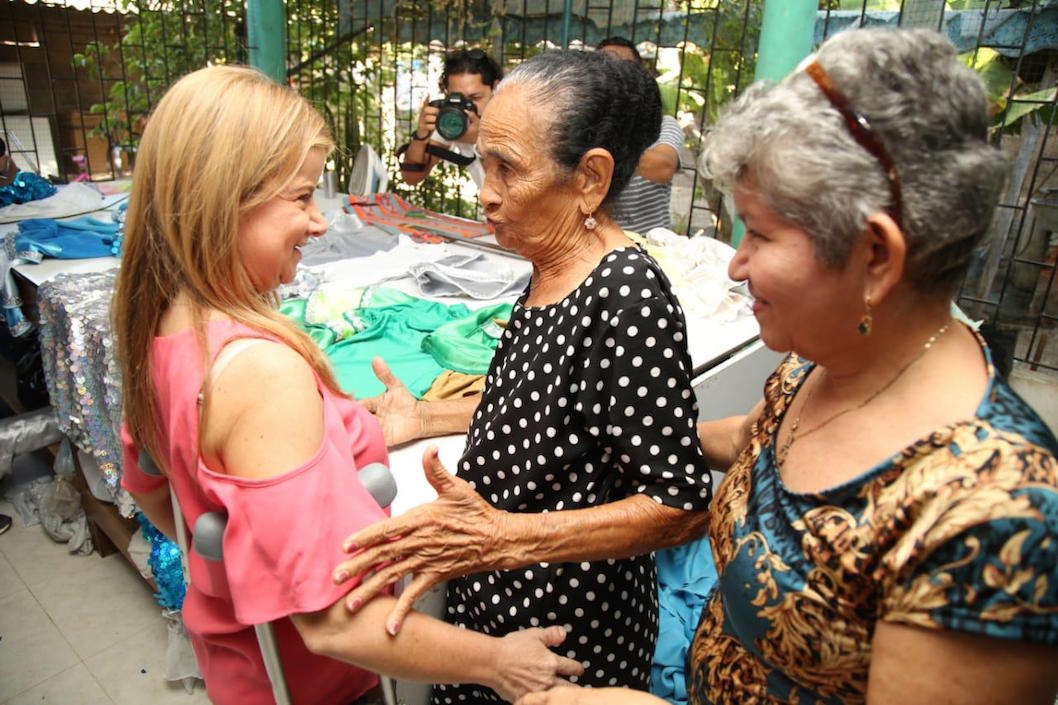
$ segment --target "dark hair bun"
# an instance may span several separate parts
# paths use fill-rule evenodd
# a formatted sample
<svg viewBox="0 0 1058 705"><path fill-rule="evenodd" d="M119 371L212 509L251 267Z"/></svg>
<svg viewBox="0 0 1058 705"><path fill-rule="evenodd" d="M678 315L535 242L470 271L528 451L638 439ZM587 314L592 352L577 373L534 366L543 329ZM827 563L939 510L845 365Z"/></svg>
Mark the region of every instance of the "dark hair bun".
<svg viewBox="0 0 1058 705"><path fill-rule="evenodd" d="M538 99L545 100L551 112L552 156L558 164L568 170L574 169L588 150L599 147L606 149L614 158L614 171L609 192L603 203L609 203L622 191L635 171L643 151L654 143L660 134L661 114L660 92L654 80L640 62L615 60L602 53L566 50L541 53L518 66L508 75L507 82L531 84Z"/></svg>

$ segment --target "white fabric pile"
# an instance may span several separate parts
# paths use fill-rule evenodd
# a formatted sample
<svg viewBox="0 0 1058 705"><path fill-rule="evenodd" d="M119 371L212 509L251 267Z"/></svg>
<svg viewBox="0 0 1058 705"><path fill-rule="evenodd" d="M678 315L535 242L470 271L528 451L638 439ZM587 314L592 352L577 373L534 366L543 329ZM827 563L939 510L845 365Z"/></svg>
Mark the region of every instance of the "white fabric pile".
<svg viewBox="0 0 1058 705"><path fill-rule="evenodd" d="M641 244L658 262L669 279L688 320L713 320L719 322L729 322L752 313L750 297L746 293L743 285L730 279L727 274L728 266L735 253L734 248L714 238L702 236L684 237L664 228L654 228L638 238Z"/></svg>

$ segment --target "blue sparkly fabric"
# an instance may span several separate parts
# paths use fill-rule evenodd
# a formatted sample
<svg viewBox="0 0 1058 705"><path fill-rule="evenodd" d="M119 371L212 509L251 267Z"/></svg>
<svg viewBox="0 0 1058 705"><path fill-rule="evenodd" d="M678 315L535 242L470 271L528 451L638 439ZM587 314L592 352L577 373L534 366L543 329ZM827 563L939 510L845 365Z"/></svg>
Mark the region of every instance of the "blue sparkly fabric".
<svg viewBox="0 0 1058 705"><path fill-rule="evenodd" d="M148 542L151 548L148 558L148 564L152 570L154 580L158 590L154 595L160 606L166 609L179 610L182 606L185 594L185 587L181 562L181 554L179 546L163 534L140 512L136 517L142 529L143 536Z"/></svg>
<svg viewBox="0 0 1058 705"><path fill-rule="evenodd" d="M114 239L111 245L111 254L115 257L120 257L122 252L123 244L123 232L128 203L127 201L120 204L117 210L113 212L112 218L114 222L118 224L118 229L115 234Z"/></svg>
<svg viewBox="0 0 1058 705"><path fill-rule="evenodd" d="M45 198L54 195L58 189L49 181L32 172L18 171L11 183L0 188L0 207L16 204L20 204Z"/></svg>

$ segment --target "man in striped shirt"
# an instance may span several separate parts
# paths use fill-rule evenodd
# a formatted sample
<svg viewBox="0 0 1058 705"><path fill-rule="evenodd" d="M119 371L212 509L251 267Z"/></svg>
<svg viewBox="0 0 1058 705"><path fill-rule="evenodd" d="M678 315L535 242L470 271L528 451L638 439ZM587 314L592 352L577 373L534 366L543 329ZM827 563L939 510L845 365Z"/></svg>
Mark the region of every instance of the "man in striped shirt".
<svg viewBox="0 0 1058 705"><path fill-rule="evenodd" d="M680 154L683 143L683 131L673 116L663 115L659 139L644 152L629 183L616 199L613 206L613 214L618 224L627 231L643 235L656 226L671 229L670 203L671 193L671 181L680 166ZM614 58L624 60L641 61L638 51L632 41L615 35L601 41L596 48Z"/></svg>

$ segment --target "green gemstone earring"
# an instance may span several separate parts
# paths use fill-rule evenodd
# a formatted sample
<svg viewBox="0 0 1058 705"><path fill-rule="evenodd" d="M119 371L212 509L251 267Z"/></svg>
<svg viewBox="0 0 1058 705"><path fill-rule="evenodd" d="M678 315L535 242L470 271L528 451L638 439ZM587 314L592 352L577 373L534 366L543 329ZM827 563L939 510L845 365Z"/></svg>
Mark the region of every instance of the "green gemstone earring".
<svg viewBox="0 0 1058 705"><path fill-rule="evenodd" d="M870 297L866 295L865 300L865 304L866 310L864 314L861 318L858 324L858 331L860 335L865 337L870 335L873 321Z"/></svg>

